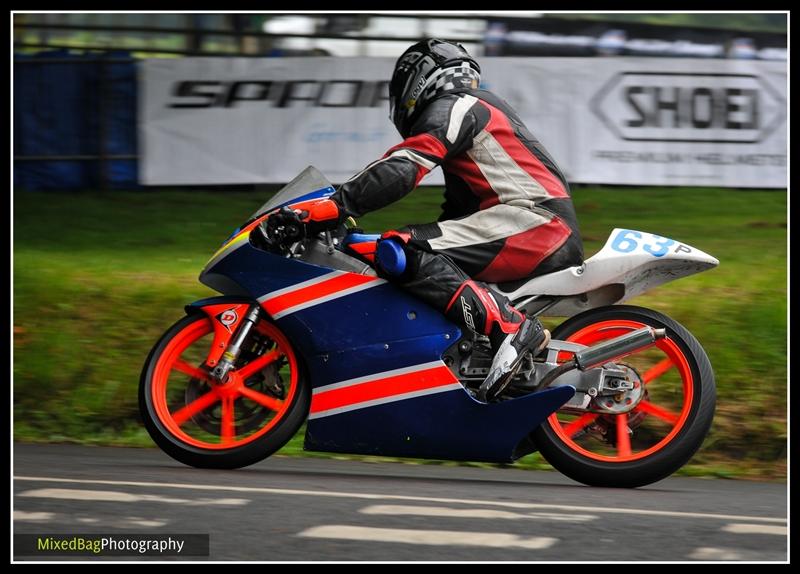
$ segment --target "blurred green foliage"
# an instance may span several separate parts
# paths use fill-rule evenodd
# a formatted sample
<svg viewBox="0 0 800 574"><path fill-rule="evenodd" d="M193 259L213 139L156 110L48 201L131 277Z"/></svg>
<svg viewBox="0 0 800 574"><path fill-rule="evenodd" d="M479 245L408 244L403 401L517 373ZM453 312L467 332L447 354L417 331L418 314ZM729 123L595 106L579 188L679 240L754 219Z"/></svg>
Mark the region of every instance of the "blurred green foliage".
<svg viewBox="0 0 800 574"><path fill-rule="evenodd" d="M196 280L201 268L230 232L267 199L256 193L191 191L80 193L14 193L13 303L14 317L14 437L18 440L88 442L102 444L152 445L139 420L137 401L138 375L151 346L183 313L183 304L214 293ZM579 187L572 190L588 257L601 248L614 226L653 232L684 242L717 257L722 262L717 269L669 283L629 302L666 313L687 327L705 347L716 372L719 406L711 434L684 474L785 478L787 429L787 192L773 191L676 188L613 188ZM439 189L419 189L397 204L360 220L366 231L379 231L410 223L436 220L441 197ZM281 451L286 454L301 453L302 431ZM537 454L520 461L533 468L545 466Z"/></svg>

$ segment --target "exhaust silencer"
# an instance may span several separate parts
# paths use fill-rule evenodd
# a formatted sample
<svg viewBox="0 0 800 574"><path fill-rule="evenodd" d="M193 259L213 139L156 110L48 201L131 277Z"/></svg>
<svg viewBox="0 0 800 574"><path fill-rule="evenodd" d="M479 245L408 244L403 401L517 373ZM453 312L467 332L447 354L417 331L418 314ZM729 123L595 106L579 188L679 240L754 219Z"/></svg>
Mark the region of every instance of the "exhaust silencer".
<svg viewBox="0 0 800 574"><path fill-rule="evenodd" d="M647 326L629 333L601 343L575 353L574 358L577 368L582 371L599 366L610 361L616 360L666 337L666 329L657 329Z"/></svg>
<svg viewBox="0 0 800 574"><path fill-rule="evenodd" d="M546 388L556 379L565 373L577 368L582 371L599 366L611 361L618 359L650 345L658 340L666 337L666 329L657 329L647 326L642 328L582 350L575 353L572 359L559 365L546 373L538 384L538 391Z"/></svg>

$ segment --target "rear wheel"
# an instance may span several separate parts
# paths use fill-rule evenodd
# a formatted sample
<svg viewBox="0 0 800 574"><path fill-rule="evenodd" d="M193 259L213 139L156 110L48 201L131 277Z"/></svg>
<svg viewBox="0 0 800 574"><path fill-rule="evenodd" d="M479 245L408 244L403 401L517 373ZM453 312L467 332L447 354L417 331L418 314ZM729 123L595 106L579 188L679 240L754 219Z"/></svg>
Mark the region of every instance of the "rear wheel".
<svg viewBox="0 0 800 574"><path fill-rule="evenodd" d="M213 340L213 327L208 316L198 314L185 317L170 328L152 350L144 366L139 389L140 410L146 427L153 440L168 454L179 461L192 466L210 468L236 468L252 464L268 456L283 446L299 428L307 416L310 403L310 388L302 372L302 367L288 340L274 324L263 320L257 324L225 384L220 384L211 377L205 361Z"/></svg>
<svg viewBox="0 0 800 574"><path fill-rule="evenodd" d="M589 485L611 487L638 487L663 479L682 467L700 447L711 425L715 407L715 387L713 370L703 349L694 337L677 322L657 312L633 306L613 306L587 311L568 320L554 330L552 338L590 346L646 326L666 329L666 338L615 363L625 370L637 389L635 408L620 414L603 414L595 413L573 414L561 411L552 414L533 434L541 453L550 464L569 477ZM602 397L615 409L614 397ZM559 360L568 360L569 353L563 353ZM628 400L619 395L615 400Z"/></svg>

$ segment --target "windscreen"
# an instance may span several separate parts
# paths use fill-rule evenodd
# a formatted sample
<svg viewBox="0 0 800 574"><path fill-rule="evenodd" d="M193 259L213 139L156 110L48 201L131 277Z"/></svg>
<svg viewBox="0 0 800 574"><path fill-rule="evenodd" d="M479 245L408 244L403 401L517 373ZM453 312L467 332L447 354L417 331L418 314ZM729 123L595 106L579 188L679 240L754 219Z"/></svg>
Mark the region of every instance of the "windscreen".
<svg viewBox="0 0 800 574"><path fill-rule="evenodd" d="M294 202L306 196L310 199L317 197L322 197L332 194L334 191L332 184L328 181L322 173L312 166L309 166L290 182L280 190L268 201L259 208L252 216L251 220L282 205Z"/></svg>

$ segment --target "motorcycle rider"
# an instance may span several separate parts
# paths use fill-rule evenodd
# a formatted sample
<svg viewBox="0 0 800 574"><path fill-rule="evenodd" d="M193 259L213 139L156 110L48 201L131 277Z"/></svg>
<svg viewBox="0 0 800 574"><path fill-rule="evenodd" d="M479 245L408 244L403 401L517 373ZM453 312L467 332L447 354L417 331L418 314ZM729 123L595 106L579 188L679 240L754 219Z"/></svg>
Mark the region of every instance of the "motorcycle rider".
<svg viewBox="0 0 800 574"><path fill-rule="evenodd" d="M509 304L508 299L482 282L512 282L583 263L583 249L567 181L550 156L507 103L487 90L479 90L480 67L461 45L432 38L412 45L398 58L390 84L390 117L404 140L338 188L332 196L302 215L312 230L334 229L348 216L358 217L393 203L412 191L427 173L441 165L446 181L443 211L437 222L411 225L382 234L381 241L396 241L406 254L407 266L400 276L391 277L407 291L441 311L457 325L488 336L495 355L489 373L477 393L482 400L491 399L513 375L519 363L528 351L535 355L547 346L551 335L535 317L528 318Z"/></svg>

